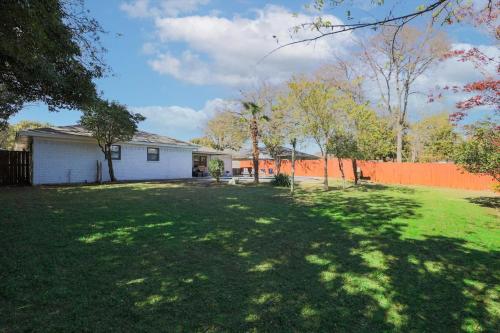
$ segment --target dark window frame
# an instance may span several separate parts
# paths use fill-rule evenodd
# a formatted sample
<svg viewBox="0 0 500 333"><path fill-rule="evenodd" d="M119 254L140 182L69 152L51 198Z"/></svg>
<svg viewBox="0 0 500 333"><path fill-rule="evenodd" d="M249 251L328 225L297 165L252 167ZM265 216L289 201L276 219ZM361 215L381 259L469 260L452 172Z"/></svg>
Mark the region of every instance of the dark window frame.
<svg viewBox="0 0 500 333"><path fill-rule="evenodd" d="M116 146L114 147L118 147L118 157L113 157L113 151L111 151L111 159L114 160L121 160L121 145L111 145L110 148L111 150L111 147ZM107 158L107 153L105 156L106 160Z"/></svg>
<svg viewBox="0 0 500 333"><path fill-rule="evenodd" d="M150 161L155 162L160 161L160 148L156 147L147 147L146 151L147 153L147 161ZM150 154L149 151L151 149L153 149L157 151L157 153L155 154ZM152 159L152 156L156 156L156 159Z"/></svg>

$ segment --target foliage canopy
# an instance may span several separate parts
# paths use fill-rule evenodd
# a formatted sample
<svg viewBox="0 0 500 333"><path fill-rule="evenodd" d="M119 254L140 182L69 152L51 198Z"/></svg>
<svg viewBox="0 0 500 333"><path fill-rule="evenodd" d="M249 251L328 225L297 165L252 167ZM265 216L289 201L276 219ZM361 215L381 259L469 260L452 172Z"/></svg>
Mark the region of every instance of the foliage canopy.
<svg viewBox="0 0 500 333"><path fill-rule="evenodd" d="M40 1L0 1L0 12L2 16L0 27L0 125L5 125L9 117L19 111L25 103L40 101L46 103L51 111L61 108L79 109L97 97L95 85L92 80L103 76L107 68L102 58L104 50L100 45L100 35L103 31L98 22L89 16L80 0L42 0Z"/></svg>
<svg viewBox="0 0 500 333"><path fill-rule="evenodd" d="M130 113L125 106L116 102L110 102L103 100L98 100L88 106L83 110L83 114L80 120L81 125L92 133L103 153L107 158L110 177L111 181L116 181L113 168L111 154L111 145L118 142L125 142L131 140L134 135L137 131L137 124L146 118L139 113Z"/></svg>

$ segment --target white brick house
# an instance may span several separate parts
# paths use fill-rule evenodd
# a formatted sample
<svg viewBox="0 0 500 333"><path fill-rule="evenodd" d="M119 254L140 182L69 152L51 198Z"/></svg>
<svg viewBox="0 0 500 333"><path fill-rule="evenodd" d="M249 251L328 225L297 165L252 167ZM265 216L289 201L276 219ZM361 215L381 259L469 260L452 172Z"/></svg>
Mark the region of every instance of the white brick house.
<svg viewBox="0 0 500 333"><path fill-rule="evenodd" d="M97 178L97 161L102 161L102 179L105 181L109 180L107 162L95 139L91 137L90 133L78 126L55 127L34 129L19 132L16 141L16 148L30 150L32 157L32 184L87 183L95 182ZM116 178L120 181L129 180L179 179L192 177L192 161L193 152L199 146L171 138L145 132L138 132L131 141L116 144L113 148L113 165Z"/></svg>

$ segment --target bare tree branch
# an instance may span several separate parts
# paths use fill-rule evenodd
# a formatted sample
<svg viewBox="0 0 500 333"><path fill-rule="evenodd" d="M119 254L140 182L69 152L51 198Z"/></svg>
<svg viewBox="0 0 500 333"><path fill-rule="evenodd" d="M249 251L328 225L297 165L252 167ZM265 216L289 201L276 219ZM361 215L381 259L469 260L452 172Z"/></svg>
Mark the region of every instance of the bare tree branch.
<svg viewBox="0 0 500 333"><path fill-rule="evenodd" d="M363 23L344 24L328 25L327 28L333 31L325 32L321 31L322 26L319 22L304 23L296 28L303 28L311 27L320 34L317 36L290 42L279 46L268 53L259 60L258 64L274 53L286 47L298 44L313 42L325 37L365 28L374 28L378 26L389 26L396 22L395 27L401 27L417 17L418 17L438 9L440 14L442 11L451 0L439 0L422 9L408 14L395 17L392 17L392 9L390 12L384 19Z"/></svg>

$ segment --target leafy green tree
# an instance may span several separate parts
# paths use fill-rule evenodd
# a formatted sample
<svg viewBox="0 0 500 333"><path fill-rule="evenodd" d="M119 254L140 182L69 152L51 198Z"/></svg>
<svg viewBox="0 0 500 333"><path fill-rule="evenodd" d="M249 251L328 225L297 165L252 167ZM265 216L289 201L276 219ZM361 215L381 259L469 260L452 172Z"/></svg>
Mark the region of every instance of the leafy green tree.
<svg viewBox="0 0 500 333"><path fill-rule="evenodd" d="M337 158L339 169L340 170L343 184L343 188L346 188L346 181L344 167L343 163L343 159L350 158L354 160L359 156L360 152L358 144L352 133L338 132L332 137L328 146L328 153L333 155ZM355 183L357 183L357 179L355 179ZM355 175L357 170L354 170Z"/></svg>
<svg viewBox="0 0 500 333"><path fill-rule="evenodd" d="M327 191L329 187L328 180L328 156L327 147L336 132L338 126L344 109L348 107L350 100L346 97L347 95L331 87L319 80L303 78L296 78L289 83L290 92L292 99L297 106L298 112L302 121L300 126L304 135L313 139L320 150L322 158L324 162L324 175L323 188Z"/></svg>
<svg viewBox="0 0 500 333"><path fill-rule="evenodd" d="M366 159L385 158L391 154L395 142L393 132L390 128L390 123L387 119L376 114L374 110L370 108L363 89L363 85L365 80L359 69L360 68L359 59L351 60L347 60L337 57L334 63L322 66L317 73L317 77L334 89L339 90L351 98L353 101L352 107L344 110L345 115L340 118L341 122L338 131L335 135L330 144L330 154L343 158L351 158L355 185L358 181L357 166L357 159ZM345 185L345 179L344 168L342 159L338 159L339 165Z"/></svg>
<svg viewBox="0 0 500 333"><path fill-rule="evenodd" d="M248 138L248 131L244 123L240 120L240 116L229 110L223 110L219 112L211 119L207 123L204 132L205 134L203 144L211 147L217 150L223 150L228 149L239 150Z"/></svg>
<svg viewBox="0 0 500 333"><path fill-rule="evenodd" d="M214 148L212 142L208 137L204 136L201 137L193 138L189 141L192 143L198 145L210 147Z"/></svg>
<svg viewBox="0 0 500 333"><path fill-rule="evenodd" d="M81 125L92 133L107 160L109 173L111 181L117 181L114 173L111 155L111 145L120 142L125 142L131 140L137 131L137 124L146 118L139 113L130 113L125 106L115 102L110 102L103 100L98 100L83 109L83 114L80 120Z"/></svg>
<svg viewBox="0 0 500 333"><path fill-rule="evenodd" d="M0 1L1 22L0 27L0 125L5 125L9 117L20 110L25 103L40 101L46 103L51 111L60 108L80 108L93 100L96 96L96 88L92 80L103 76L106 66L102 59L103 49L100 44L99 40L102 29L96 20L88 16L88 11L83 8L83 1L75 0L29 0L27 1Z"/></svg>
<svg viewBox="0 0 500 333"><path fill-rule="evenodd" d="M281 169L281 159L283 152L283 148L285 144L286 134L286 127L285 112L277 105L272 108L267 121L262 124L261 138L268 152L274 160L276 168L276 173L280 175Z"/></svg>
<svg viewBox="0 0 500 333"><path fill-rule="evenodd" d="M211 159L208 164L208 168L211 175L215 178L218 184L220 181L220 177L223 175L224 171L224 163L222 160L218 159Z"/></svg>
<svg viewBox="0 0 500 333"><path fill-rule="evenodd" d="M467 127L467 136L465 141L457 147L455 154L455 162L460 165L466 170L472 173L484 173L490 175L495 179L500 182L500 128L497 123L489 121L481 121Z"/></svg>
<svg viewBox="0 0 500 333"><path fill-rule="evenodd" d="M344 168L342 159L351 159L354 177L354 183L358 184L357 165L357 160L362 159L366 160L384 158L389 155L393 147L394 137L389 125L384 118L378 116L374 110L368 107L367 103L362 103L351 100L350 107L345 109L345 116L340 119L342 122L328 146L328 152L337 157L341 174L345 185L345 179Z"/></svg>
<svg viewBox="0 0 500 333"><path fill-rule="evenodd" d="M411 125L409 135L411 162L433 162L453 159L454 150L459 138L455 132L454 127L449 118L448 113L444 112L424 118Z"/></svg>
<svg viewBox="0 0 500 333"><path fill-rule="evenodd" d="M12 125L8 125L7 127L0 131L0 148L7 149L13 149L15 144L16 133L23 130L45 127L49 127L52 126L48 123L44 123L35 121L24 120Z"/></svg>
<svg viewBox="0 0 500 333"><path fill-rule="evenodd" d="M295 160L297 144L304 139L305 135L304 127L302 127L303 123L301 118L300 109L296 102L296 95L290 89L286 92L284 92L278 96L276 109L280 111L282 123L279 125L284 136L283 141L287 143L291 146L291 164L290 187L290 191L293 196L295 188Z"/></svg>

